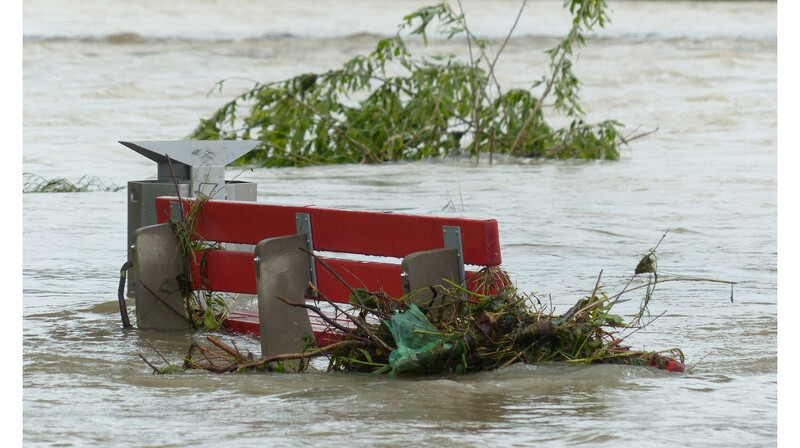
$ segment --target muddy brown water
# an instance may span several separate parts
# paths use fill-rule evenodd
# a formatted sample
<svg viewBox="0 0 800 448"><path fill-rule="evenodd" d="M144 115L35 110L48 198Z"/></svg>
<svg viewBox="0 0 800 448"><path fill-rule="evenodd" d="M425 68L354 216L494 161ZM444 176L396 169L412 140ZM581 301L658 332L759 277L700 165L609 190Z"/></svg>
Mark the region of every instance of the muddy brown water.
<svg viewBox="0 0 800 448"><path fill-rule="evenodd" d="M591 291L601 270L606 292L620 291L643 254L671 229L658 251L661 273L736 281L733 304L728 286L709 283L670 283L659 286L650 308L663 317L627 340L633 347L651 350L681 348L695 372L681 376L645 368L567 365L520 366L475 375L404 379L339 374L275 375L153 375L138 354L157 360L151 344L172 361L181 360L196 335L122 330L116 299L118 272L126 256L126 191L23 195L23 429L24 446L171 447L198 446L326 446L335 443L381 446L773 446L777 439L777 62L776 3L767 2L613 2L613 24L590 39L576 64L589 121L616 117L631 130L659 128L656 135L633 142L618 162L542 162L497 158L492 163L453 159L365 166L230 170L229 175L258 183L260 202L497 218L505 267L521 290L536 293L562 311ZM63 2L37 0L24 2L24 89L23 170L46 178L95 176L113 185L156 176L153 163L115 143L119 140L167 140L184 138L200 119L255 80L278 80L301 72L325 70L371 48L378 37L392 33L399 18L422 2L259 2L227 1ZM497 69L506 85L526 86L540 75L547 62L542 52L565 29L559 1L530 3ZM475 31L494 38L505 35L519 2L464 1ZM432 52L463 52L464 43L433 40ZM642 297L634 294L616 310L625 316L635 312ZM241 337L236 344L256 351L258 342ZM222 93L206 95L219 80L228 78ZM245 299L235 306L255 306Z"/></svg>

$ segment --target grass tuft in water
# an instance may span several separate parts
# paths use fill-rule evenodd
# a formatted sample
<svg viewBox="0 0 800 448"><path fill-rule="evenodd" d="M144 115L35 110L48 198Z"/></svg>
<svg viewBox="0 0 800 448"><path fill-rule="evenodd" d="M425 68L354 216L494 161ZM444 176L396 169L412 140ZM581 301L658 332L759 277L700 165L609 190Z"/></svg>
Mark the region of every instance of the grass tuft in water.
<svg viewBox="0 0 800 448"><path fill-rule="evenodd" d="M78 181L73 182L65 178L46 179L41 176L31 173L24 173L23 193L62 193L85 192L115 192L125 188L112 183L107 185L95 176L82 176Z"/></svg>

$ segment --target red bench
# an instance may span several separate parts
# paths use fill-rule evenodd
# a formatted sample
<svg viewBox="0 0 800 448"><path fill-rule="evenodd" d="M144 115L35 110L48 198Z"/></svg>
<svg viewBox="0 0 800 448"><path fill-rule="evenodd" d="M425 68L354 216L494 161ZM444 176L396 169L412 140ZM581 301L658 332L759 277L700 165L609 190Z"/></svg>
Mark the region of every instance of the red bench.
<svg viewBox="0 0 800 448"><path fill-rule="evenodd" d="M285 273L281 272L287 264L307 262L310 270L307 280L316 285L317 290L333 302L348 303L352 291L325 268L324 263L352 287L373 291L382 291L393 297L399 297L410 290L424 287L441 272L451 272L455 283L461 282L471 291L486 292L475 280L474 272L463 269L465 264L481 267L501 265L501 259L497 220L425 216L383 212L357 211L312 207L283 206L251 202L208 200L203 204L196 223L194 239L212 242L257 245L255 252L239 250L213 250L204 252L203 259L189 260L194 289L259 295L260 320L258 312L232 312L223 326L237 332L263 335L264 306L288 306L262 294L272 294L271 289L263 290L262 282L279 281ZM166 224L178 198L161 197L156 199L157 222ZM333 339L325 337L324 326L316 321L312 326L319 345L330 343ZM288 250L295 261L273 260L268 270L259 271L259 266L270 264L266 259ZM442 266L442 257L455 257L458 266L437 270L436 266ZM289 250L259 247L279 243L287 238ZM414 256L425 261L415 268ZM357 254L359 259L335 254ZM294 308L294 316L307 310ZM399 264L392 259L405 259ZM266 350L262 336L262 351ZM307 243L305 248L298 241Z"/></svg>

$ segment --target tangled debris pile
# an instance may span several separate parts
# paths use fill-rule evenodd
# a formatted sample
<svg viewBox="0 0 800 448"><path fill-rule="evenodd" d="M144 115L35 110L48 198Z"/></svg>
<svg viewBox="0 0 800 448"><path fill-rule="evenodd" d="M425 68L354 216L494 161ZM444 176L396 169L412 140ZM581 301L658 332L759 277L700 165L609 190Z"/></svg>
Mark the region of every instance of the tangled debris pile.
<svg viewBox="0 0 800 448"><path fill-rule="evenodd" d="M371 313L381 317L381 323L372 327L372 336L358 329L344 337L344 341L367 341L372 343L350 347L344 346L329 355L330 361L328 370L385 373L392 375L410 375L477 372L502 368L518 362L537 363L557 361L649 365L665 368L676 357L682 364L684 355L677 348L664 354L652 352L634 352L620 345L624 338L617 335L619 330L630 329L621 317L610 312L614 301L596 288L592 295L581 300L562 315L547 313L543 304L536 297L518 293L513 287L507 285L500 293L478 297L477 302L463 290L455 286L447 290L441 302L446 304L447 310L442 310L433 305L423 306L404 300L394 302L376 297L377 309L356 307L362 315ZM394 349L388 353L373 339L378 339Z"/></svg>
<svg viewBox="0 0 800 448"><path fill-rule="evenodd" d="M500 369L516 363L571 362L621 364L653 367L676 372L685 372L683 352L677 348L657 352L635 351L621 344L627 337L655 320L656 316L644 324L640 323L652 291L655 269L633 275L647 274L648 284L625 290L610 297L600 287L601 273L591 294L580 300L562 315L555 314L535 296L518 292L499 268L487 268L480 273L486 281L486 294L471 292L457 285L440 289L435 300L423 302L414 299L413 294L397 299L378 293L353 289L349 309L338 308L337 320L328 318L328 330L337 342L320 348L311 339L303 352L262 359L228 345L215 336L207 336L214 348L194 343L180 370L198 369L217 373L255 371L308 371L312 360L323 357L328 359L327 371L374 373L395 376L464 373ZM648 292L639 314L628 324L621 316L610 312L623 294L646 286ZM655 250L644 256L654 268ZM302 305L324 316L318 306ZM342 317L353 325L336 324ZM160 369L151 365L155 372L166 373L168 369ZM169 373L174 373L176 365L170 365Z"/></svg>

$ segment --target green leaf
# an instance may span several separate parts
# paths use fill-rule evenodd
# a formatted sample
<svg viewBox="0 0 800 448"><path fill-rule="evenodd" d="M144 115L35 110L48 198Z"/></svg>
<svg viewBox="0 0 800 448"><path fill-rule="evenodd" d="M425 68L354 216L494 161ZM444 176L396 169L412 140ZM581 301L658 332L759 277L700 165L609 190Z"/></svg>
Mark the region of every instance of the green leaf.
<svg viewBox="0 0 800 448"><path fill-rule="evenodd" d="M219 323L212 307L208 307L205 311L203 315L203 323L204 329L211 331L216 330L220 328L220 324Z"/></svg>

